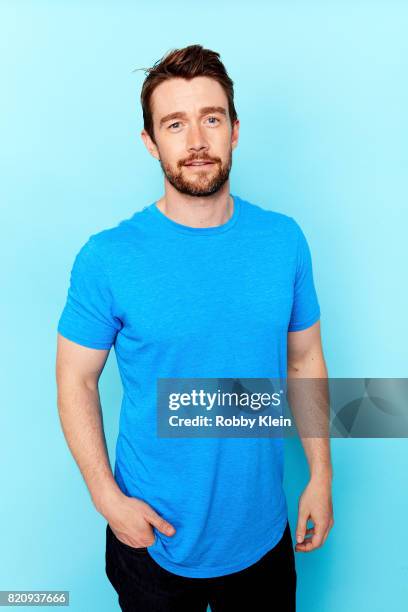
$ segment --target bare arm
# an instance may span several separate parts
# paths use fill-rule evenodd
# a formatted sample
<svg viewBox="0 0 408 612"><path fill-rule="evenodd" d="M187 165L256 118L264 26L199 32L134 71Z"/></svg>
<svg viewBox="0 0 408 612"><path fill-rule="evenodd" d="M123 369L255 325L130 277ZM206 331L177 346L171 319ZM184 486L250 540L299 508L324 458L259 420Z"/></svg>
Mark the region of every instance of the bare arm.
<svg viewBox="0 0 408 612"><path fill-rule="evenodd" d="M332 476L332 467L330 453L330 438L320 435L316 437L301 437L302 442L310 469L310 481L299 501L299 513L297 529L298 543L295 550L307 552L322 545L325 541L331 528L334 524L331 494ZM304 419L302 402L296 396L296 392L290 393L290 380L297 379L322 379L317 383L309 387L311 393L310 402L316 404L321 410L322 404L326 411L323 415L328 423L328 416L329 412L327 387L325 383L328 375L322 349L320 327L320 320L304 331L288 332L288 383L289 399L296 421ZM306 529L309 517L315 522L314 528ZM307 534L313 534L312 539L304 539ZM322 382L325 388L322 394ZM309 427L315 425L309 422Z"/></svg>
<svg viewBox="0 0 408 612"><path fill-rule="evenodd" d="M61 425L70 450L85 480L95 507L108 521L118 538L132 546L139 547L151 545L154 541L151 524L167 535L173 535L174 528L143 501L128 497L123 494L116 483L110 466L103 426L103 419L98 386L98 382L109 354L109 350L87 348L69 340L58 333L57 344L56 375L58 395L57 401Z"/></svg>
<svg viewBox="0 0 408 612"><path fill-rule="evenodd" d="M302 331L288 333L288 383L290 387L290 379L327 379L328 374L322 350L320 328L320 322L318 321L312 326ZM329 439L321 437L312 438L310 437L301 438L310 469L311 474L325 473L329 476L332 471L330 452ZM302 406L293 404L293 411L295 415L302 410ZM308 386L304 384L304 390ZM316 382L316 389L319 387ZM302 388L300 384L298 388ZM303 415L299 414L299 418Z"/></svg>
<svg viewBox="0 0 408 612"><path fill-rule="evenodd" d="M107 360L109 350L90 349L75 343L58 334L56 370L57 386L57 402L61 424L67 443L88 487L94 504L98 511L102 512L102 501L109 494L113 497L119 493L119 488L114 480L108 457L105 437L103 427L103 422L98 385L99 378Z"/></svg>

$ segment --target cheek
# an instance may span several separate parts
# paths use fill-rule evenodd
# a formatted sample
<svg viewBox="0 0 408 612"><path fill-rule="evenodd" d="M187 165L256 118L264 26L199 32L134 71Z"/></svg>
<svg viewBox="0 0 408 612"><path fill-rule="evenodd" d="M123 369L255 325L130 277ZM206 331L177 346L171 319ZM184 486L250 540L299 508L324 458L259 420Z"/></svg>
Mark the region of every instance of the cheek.
<svg viewBox="0 0 408 612"><path fill-rule="evenodd" d="M209 140L211 144L215 154L222 158L224 160L228 158L231 148L231 140L229 131L227 128L224 130L217 130L214 134Z"/></svg>
<svg viewBox="0 0 408 612"><path fill-rule="evenodd" d="M182 137L178 138L174 138L171 142L162 143L160 147L161 159L166 163L172 166L176 166L177 162L180 160L185 159L188 155L184 141Z"/></svg>

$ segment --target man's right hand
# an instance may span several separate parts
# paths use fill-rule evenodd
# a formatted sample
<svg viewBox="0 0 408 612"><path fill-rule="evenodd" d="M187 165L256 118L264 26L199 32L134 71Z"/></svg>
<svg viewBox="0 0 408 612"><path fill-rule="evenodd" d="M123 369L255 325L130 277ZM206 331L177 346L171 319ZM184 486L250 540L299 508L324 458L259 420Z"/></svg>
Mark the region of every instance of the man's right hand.
<svg viewBox="0 0 408 612"><path fill-rule="evenodd" d="M117 538L124 543L132 547L147 547L153 545L155 541L155 536L153 530L154 526L162 533L168 536L174 535L175 529L171 524L159 515L145 502L137 498L128 497L120 491L115 497L104 509L103 514Z"/></svg>

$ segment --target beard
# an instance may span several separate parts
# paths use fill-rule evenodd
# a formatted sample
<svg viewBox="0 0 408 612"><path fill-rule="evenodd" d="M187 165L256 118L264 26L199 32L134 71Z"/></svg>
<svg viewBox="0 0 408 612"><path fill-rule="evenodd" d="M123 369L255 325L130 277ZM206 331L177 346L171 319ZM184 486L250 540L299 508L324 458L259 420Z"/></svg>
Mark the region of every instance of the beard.
<svg viewBox="0 0 408 612"><path fill-rule="evenodd" d="M200 197L210 196L218 191L225 183L228 179L232 164L232 148L230 148L229 155L227 162L223 165L221 158L212 158L205 156L196 157L178 162L176 169L159 159L164 174L169 182L175 189L181 193L193 196ZM196 169L193 176L189 177L188 174L189 170L185 170L185 163L196 159L203 160L207 159L214 164L205 170Z"/></svg>

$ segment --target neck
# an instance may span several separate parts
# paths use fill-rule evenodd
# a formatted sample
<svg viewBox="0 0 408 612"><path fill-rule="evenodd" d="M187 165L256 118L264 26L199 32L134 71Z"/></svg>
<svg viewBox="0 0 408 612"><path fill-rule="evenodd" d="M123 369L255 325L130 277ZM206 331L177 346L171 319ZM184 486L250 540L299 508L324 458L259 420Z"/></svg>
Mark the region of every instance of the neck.
<svg viewBox="0 0 408 612"><path fill-rule="evenodd" d="M204 197L199 197L182 194L173 188L167 189L165 195L157 201L157 206L161 212L175 222L192 227L213 227L221 225L227 222L231 217L233 213L233 199L229 193L229 183L226 183L217 193Z"/></svg>

